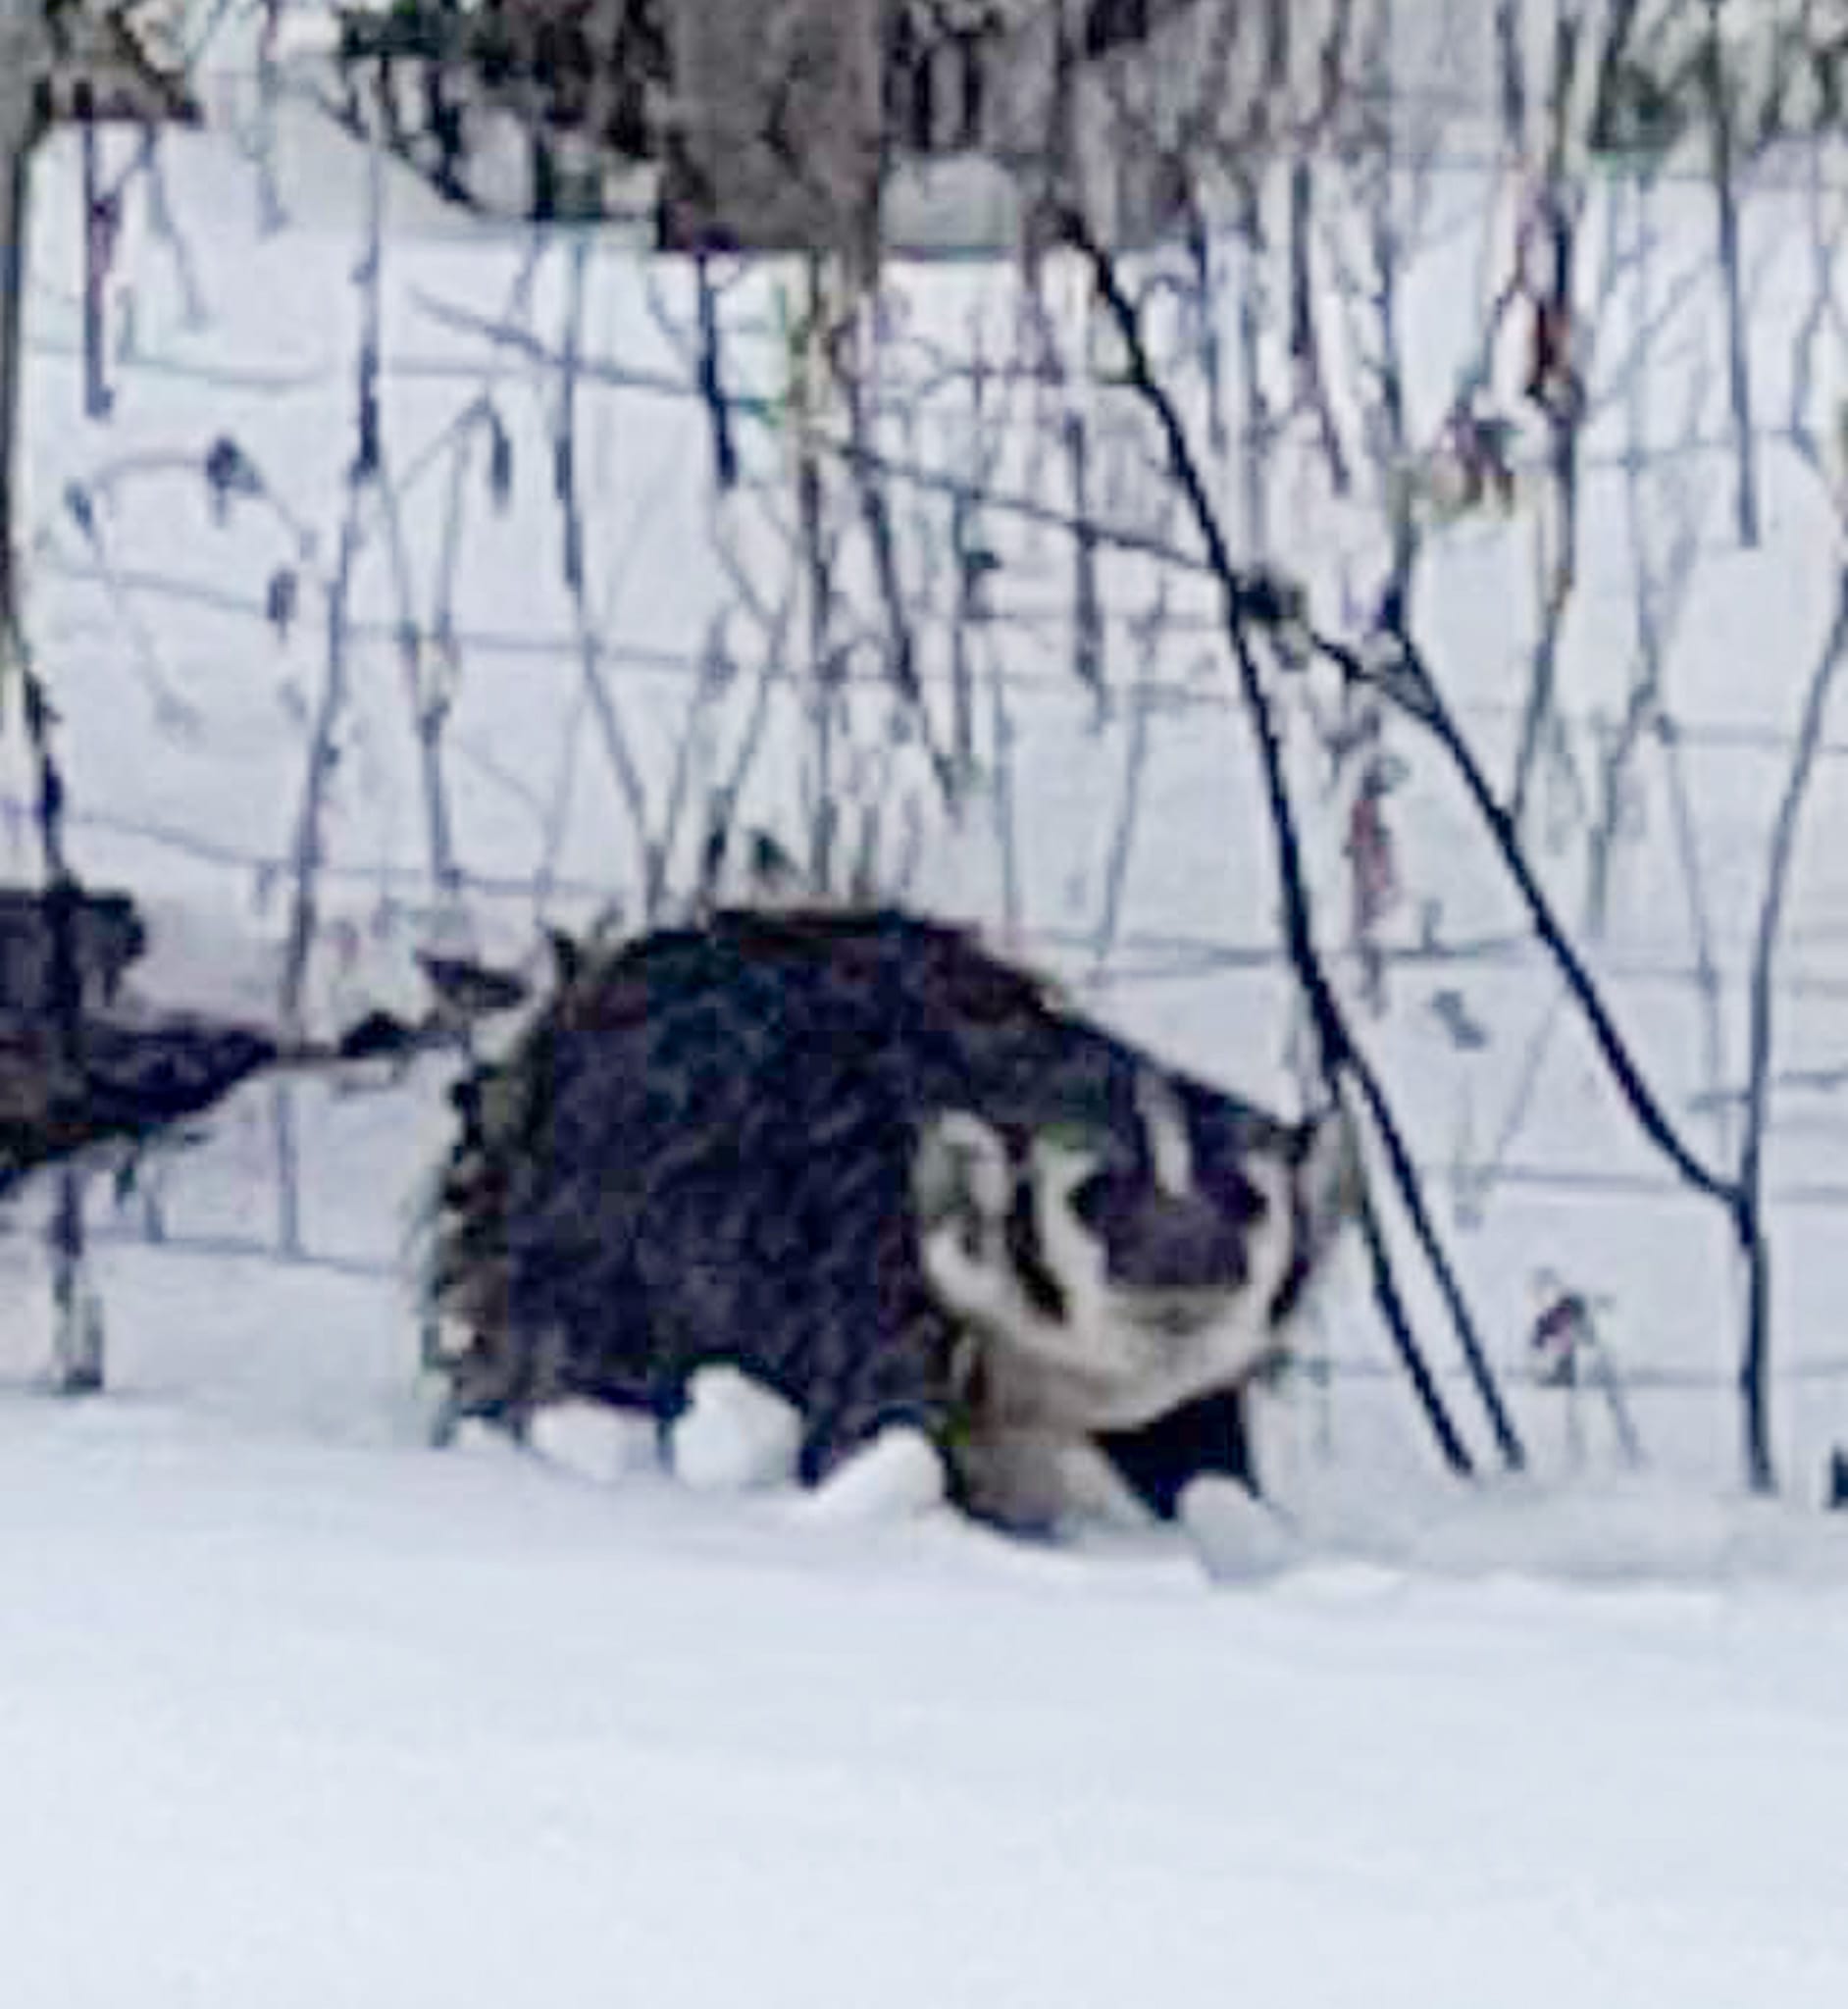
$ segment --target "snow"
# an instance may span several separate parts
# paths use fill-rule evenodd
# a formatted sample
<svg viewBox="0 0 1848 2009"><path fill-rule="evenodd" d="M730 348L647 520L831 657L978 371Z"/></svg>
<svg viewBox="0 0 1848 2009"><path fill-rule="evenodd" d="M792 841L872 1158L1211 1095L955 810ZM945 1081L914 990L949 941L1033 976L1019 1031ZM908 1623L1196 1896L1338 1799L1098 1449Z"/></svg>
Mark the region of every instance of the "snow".
<svg viewBox="0 0 1848 2009"><path fill-rule="evenodd" d="M946 1492L945 1464L932 1443L921 1431L904 1425L885 1428L827 1476L826 1480L795 1503L798 1519L829 1524L847 1524L906 1519L942 1505Z"/></svg>
<svg viewBox="0 0 1848 2009"><path fill-rule="evenodd" d="M1479 955L1393 965L1394 1007L1365 1037L1403 1106L1535 1469L1464 1490L1444 1478L1350 1264L1316 1310L1306 1367L1258 1402L1272 1511L1198 1486L1177 1535L1110 1519L1056 1548L982 1533L942 1506L935 1458L900 1435L798 1507L787 1414L715 1372L660 1464L651 1428L590 1411L545 1416L527 1454L478 1432L435 1455L409 1271L427 1170L446 1129L442 1072L237 1097L208 1140L146 1174L164 1228L91 1194L111 1391L81 1408L46 1399L47 1297L30 1206L0 1232L0 1995L23 2009L573 2005L1218 2004L1799 2009L1848 2000L1848 1518L1813 1511L1823 1453L1845 1439L1838 1135L1822 1090L1781 1090L1773 1140L1778 1439L1788 1497L1741 1498L1730 1373L1737 1291L1723 1220L1666 1186L1532 955L1453 787L1409 733L1403 866ZM108 425L78 423L74 152L60 141L38 164L26 468L32 638L56 689L78 865L147 900L146 996L220 1012L271 1010L352 435L355 244L367 163L285 110L270 228L248 159L219 135L173 146L169 192L191 276L132 197L123 223L136 320ZM441 934L517 961L540 919L581 920L633 856L589 715L548 485L554 385L426 311L432 299L516 319L525 244L468 239L392 177L384 429L402 518L359 529L349 715L332 795L311 1018L418 1000L412 949ZM1252 1094L1291 1095L1268 861L1244 727L1176 645L1141 719L1158 810L1114 846L1136 722L1074 688L1058 604L1068 553L1024 533L996 591L1011 594L1013 851L984 817L930 852L934 900L1036 926L1034 945L1125 1030ZM1802 471L1767 453L1765 548L1733 551L1711 490L1671 472L1651 494L1651 549L1688 517L1706 552L1679 614L1673 668L1683 743L1639 758L1604 933L1585 947L1672 1110L1717 1151L1709 1099L1737 1087L1743 962L1788 730L1826 612L1839 533ZM585 387L581 452L598 618L655 810L731 574L778 543L744 509L711 525L707 437L681 406ZM1513 745L1533 590L1526 518L1435 539L1425 595L1433 660L1500 779ZM1632 669L1633 565L1618 454L1637 412L1613 385L1586 482L1587 558L1560 670L1568 734L1588 774ZM1841 763L1831 747L1809 813L1780 980L1779 1058L1794 1070L1839 1059ZM395 628L406 604L427 637L447 611L462 639L448 784L470 897L459 913L435 896ZM1457 314L1488 271L1478 184L1440 181L1407 306L1415 438L1451 396ZM1545 1262L1592 1293L1649 1457L1628 1472L1593 1391L1543 1389L1522 1371L1529 1273ZM586 352L668 371L686 276L589 258ZM1808 241L1776 203L1748 211L1761 328L1786 331L1806 299ZM1275 526L1338 613L1371 537L1310 492ZM1657 255L1620 309L1660 304L1711 241L1702 195L1656 192ZM1708 1024L1673 832L1675 789L1689 798L1721 984ZM907 312L961 332L1001 318L977 272L901 276ZM508 514L481 507L483 442L452 425L477 396L492 400L516 451ZM233 435L273 490L213 522L197 462ZM1658 446L1712 353L1712 313L1695 304L1683 369L1636 395ZM1577 917L1585 833L1564 810L1540 868ZM1426 1292L1412 1306L1472 1447L1485 1437ZM1492 1041L1453 1051L1426 996L1454 981ZM532 277L527 323L555 342L567 286L560 255ZM300 568L302 616L286 638L263 621L263 587L280 563ZM9 866L32 869L16 735L6 736ZM1333 818L1309 830L1319 913L1343 911ZM753 777L752 813L787 822L800 792L774 756ZM1785 391L1781 337L1754 354L1768 411ZM917 784L898 752L864 793L898 805ZM715 706L700 758L722 774L738 723ZM723 636L752 687L761 636L729 616ZM276 1175L284 1129L302 1166L292 1202ZM94 499L95 538L75 528L69 483Z"/></svg>
<svg viewBox="0 0 1848 2009"><path fill-rule="evenodd" d="M685 1484L703 1491L734 1491L793 1482L800 1445L801 1418L795 1407L772 1390L725 1364L698 1368L690 1379L685 1409L672 1425L669 1463L677 1477Z"/></svg>
<svg viewBox="0 0 1848 2009"><path fill-rule="evenodd" d="M1291 1525L1268 1501L1260 1501L1237 1481L1211 1472L1197 1475L1181 1490L1175 1516L1208 1576L1215 1582L1234 1583L1265 1575L1302 1560L1305 1553L1294 1540Z"/></svg>
<svg viewBox="0 0 1848 2009"><path fill-rule="evenodd" d="M1104 2003L1131 2000L1456 2005L1831 2004L1848 1983L1838 1883L1848 1838L1848 1729L1839 1705L1848 1622L1839 1541L1827 1584L1763 1570L1600 1589L1522 1567L1509 1529L1489 1570L1408 1569L1327 1556L1214 1594L1169 1552L1062 1553L1001 1542L942 1520L823 1531L637 1475L613 1489L569 1479L530 1459L269 1440L127 1398L74 1411L23 1400L0 1407L0 1929L11 2001L66 2005L562 2003Z"/></svg>
<svg viewBox="0 0 1848 2009"><path fill-rule="evenodd" d="M9 2002L173 2009L224 2002L499 2009L508 2002L1025 2004L1257 2000L1525 2008L1836 2003L1848 1982L1838 1880L1848 1845L1848 1520L1635 1476L1459 1489L1410 1471L1391 1495L1358 1466L1279 1467L1282 1527L1194 1488L1184 1512L1223 1581L1181 1540L1117 1525L1063 1547L1007 1540L898 1496L804 1514L783 1489L702 1494L658 1468L649 1431L585 1409L547 1417L531 1454L483 1435L442 1456L424 1448L411 1321L364 1275L185 1258L123 1240L104 1250L114 1391L77 1407L12 1385L0 1392L0 1939Z"/></svg>

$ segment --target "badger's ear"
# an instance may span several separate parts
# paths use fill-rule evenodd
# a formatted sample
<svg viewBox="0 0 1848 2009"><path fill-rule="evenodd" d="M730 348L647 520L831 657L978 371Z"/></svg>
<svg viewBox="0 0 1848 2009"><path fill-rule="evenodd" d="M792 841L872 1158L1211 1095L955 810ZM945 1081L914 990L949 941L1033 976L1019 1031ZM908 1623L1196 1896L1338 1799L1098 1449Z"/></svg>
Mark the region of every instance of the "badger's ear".
<svg viewBox="0 0 1848 2009"><path fill-rule="evenodd" d="M912 1166L913 1199L920 1224L928 1228L970 1208L987 1220L999 1220L1007 1213L1012 1198L1008 1151L1002 1135L984 1120L968 1111L946 1111L928 1119L921 1129Z"/></svg>
<svg viewBox="0 0 1848 2009"><path fill-rule="evenodd" d="M581 974L584 962L584 953L580 944L561 929L549 926L545 931L553 964L554 984L561 990L570 988Z"/></svg>
<svg viewBox="0 0 1848 2009"><path fill-rule="evenodd" d="M1360 1216L1365 1204L1365 1181L1358 1127L1346 1108L1337 1104L1299 1127L1295 1139L1295 1178L1300 1206L1308 1225L1309 1247L1320 1247L1344 1224Z"/></svg>

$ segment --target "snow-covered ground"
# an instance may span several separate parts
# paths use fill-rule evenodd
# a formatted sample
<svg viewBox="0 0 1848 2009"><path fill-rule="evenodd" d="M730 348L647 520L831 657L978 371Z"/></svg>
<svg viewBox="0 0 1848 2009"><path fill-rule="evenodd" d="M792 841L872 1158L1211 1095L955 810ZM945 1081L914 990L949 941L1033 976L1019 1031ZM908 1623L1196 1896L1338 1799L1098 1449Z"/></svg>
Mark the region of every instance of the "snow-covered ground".
<svg viewBox="0 0 1848 2009"><path fill-rule="evenodd" d="M166 1242L150 1241L141 1203L92 1195L112 1393L79 1410L44 1398L46 1292L28 1205L0 1233L0 1998L32 2009L555 2004L1172 2003L1821 2006L1848 1994L1848 1519L1814 1512L1824 1454L1844 1438L1839 1064L1841 747L1826 749L1793 886L1772 1159L1782 1505L1742 1499L1728 1376L1738 1315L1723 1221L1661 1178L1542 972L1442 770L1396 731L1408 767L1390 1011L1363 1025L1406 1113L1498 1362L1520 1365L1532 1266L1550 1260L1601 1296L1651 1463L1622 1474L1602 1412L1510 1373L1536 1476L1467 1492L1445 1480L1351 1274L1337 1280L1311 1347L1334 1362L1265 1399L1262 1457L1288 1526L1223 1584L1172 1538L1104 1528L1064 1550L1007 1544L940 1516L819 1525L779 1494L720 1498L669 1484L632 1438L582 1428L549 1457L428 1450L406 1254L442 1119L441 1069L290 1099L300 1190L283 1204L271 1091L238 1097L203 1147L156 1172ZM461 306L558 349L577 279L562 248L529 274L520 242L463 239L390 177L381 417L394 511L359 507L344 659L328 643L352 450L365 162L296 117L277 134L278 216L222 136L169 153L170 241L133 184L111 299L113 416L81 419L76 150L60 141L40 164L30 320L27 552L34 648L58 695L76 858L90 877L133 884L155 919L144 992L177 1004L273 1011L310 728L334 669L347 677L309 1007L319 1020L416 997L408 951L441 929L513 955L635 863L593 700L607 676L658 818L733 575L780 592L785 553L754 502L710 507L710 441L695 405L609 383L578 386L592 650L581 651L551 489L556 375L433 312ZM1193 672L1205 637L1174 634L1148 712L1120 702L1103 726L1070 672L1068 546L1027 535L1005 546L1013 849L989 825L933 854L932 898L1028 923L1032 943L1127 1029L1248 1092L1290 1095L1269 863L1243 723ZM1663 1094L1704 1151L1725 1142L1711 1104L1738 1081L1743 965L1789 729L1827 616L1837 534L1813 477L1767 453L1765 548L1733 551L1710 445L1654 468L1646 557L1660 563L1686 522L1702 555L1677 605L1672 701L1688 732L1635 761L1597 966ZM1652 261L1617 258L1616 327L1678 302L1663 379L1614 386L1586 483L1587 553L1563 660L1558 832L1540 861L1567 913L1583 908L1583 803L1634 666L1633 564L1620 453L1632 421L1662 450L1688 407L1721 429L1713 304L1683 277L1709 253L1709 211L1658 190ZM1499 778L1508 769L1532 614L1528 513L1438 536L1423 590L1434 659ZM1480 289L1479 189L1438 188L1405 302L1414 437L1427 438ZM579 331L587 357L685 376L686 275L589 251ZM1810 270L1801 214L1771 201L1749 211L1760 390L1774 415ZM445 789L467 900L436 901L399 626L421 675L454 675ZM1329 617L1371 546L1281 479L1273 539L1327 564ZM736 605L717 630L741 670L705 722L699 775L723 774L768 644ZM802 709L784 694L750 809L787 827ZM917 273L898 286L920 325L983 312L981 274ZM215 438L233 438L264 487L214 518L200 468ZM1319 912L1338 944L1345 891L1334 813L1309 830ZM1713 1040L1696 983L1695 888L1720 969ZM1486 1441L1429 1306L1420 1317L1472 1444ZM1460 1050L1431 1008L1448 984L1489 1034ZM491 505L487 404L512 446L509 506ZM1115 819L1146 725L1143 813L1119 854ZM298 575L298 617L279 634L264 604L280 567ZM1445 957L1417 960L1423 897L1441 901ZM919 790L902 756L864 789L897 804ZM3 834L10 874L35 862L18 813ZM1110 638L1120 696L1138 631L1126 618ZM1124 612L1147 614L1148 579L1116 573ZM1478 1225L1461 1202L1495 1159ZM10 734L6 795L27 781Z"/></svg>
<svg viewBox="0 0 1848 2009"><path fill-rule="evenodd" d="M785 1503L714 1503L634 1475L618 1491L518 1459L268 1438L128 1398L77 1410L0 1404L0 1951L9 2002L54 2009L164 2009L259 2001L276 2009L502 2009L502 2004L805 2005L1224 2003L1452 2005L1824 2009L1848 1989L1841 1880L1848 1850L1848 1553L1808 1545L1774 1509L1691 1537L1680 1503L1599 1502L1577 1537L1607 1558L1643 1532L1638 1574L1598 1588L1534 1568L1558 1531L1510 1504L1477 1568L1320 1559L1215 1596L1172 1554L1034 1552L945 1523L847 1531L792 1526Z"/></svg>

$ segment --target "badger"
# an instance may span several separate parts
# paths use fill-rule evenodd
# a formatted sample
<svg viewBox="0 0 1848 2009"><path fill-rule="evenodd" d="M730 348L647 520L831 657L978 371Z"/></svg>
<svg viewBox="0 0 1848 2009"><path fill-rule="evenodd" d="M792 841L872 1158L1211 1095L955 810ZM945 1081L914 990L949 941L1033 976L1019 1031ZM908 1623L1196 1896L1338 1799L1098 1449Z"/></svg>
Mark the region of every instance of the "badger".
<svg viewBox="0 0 1848 2009"><path fill-rule="evenodd" d="M1286 1353L1295 1316L1359 1197L1353 1139L1339 1114L1293 1125L1160 1061L1068 1007L1046 982L983 950L972 932L890 908L731 909L561 960L552 989L502 1057L475 1065L450 1091L459 1121L434 1190L428 1278L444 1394L439 1438L473 1417L521 1433L542 1406L575 1398L652 1414L668 1443L702 1370L724 1367L775 1391L798 1417L796 1476L819 1487L893 1430L914 1431L935 1450L948 1495L977 1518L1016 1529L1052 1527L1065 1509L1070 1453L1100 1458L1157 1517L1172 1518L1187 1482L1209 1471L1256 1486L1243 1408L1251 1379Z"/></svg>

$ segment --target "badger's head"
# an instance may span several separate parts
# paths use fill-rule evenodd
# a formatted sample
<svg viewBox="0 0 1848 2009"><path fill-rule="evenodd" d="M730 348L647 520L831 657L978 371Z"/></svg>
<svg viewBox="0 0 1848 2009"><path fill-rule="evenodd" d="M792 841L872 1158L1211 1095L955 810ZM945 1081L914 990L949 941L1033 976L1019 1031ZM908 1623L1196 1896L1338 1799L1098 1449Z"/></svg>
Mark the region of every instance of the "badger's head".
<svg viewBox="0 0 1848 2009"><path fill-rule="evenodd" d="M924 1125L914 1164L914 1200L924 1273L941 1303L977 1340L986 1410L1011 1421L1090 1431L1135 1427L1213 1388L1234 1387L1288 1349L1291 1318L1341 1226L1360 1207L1359 1162L1351 1126L1340 1113L1291 1128L1146 1064L1137 1070L1131 1107L1101 1117L1096 1110L1051 1108L1030 1124L992 1121L971 1111L945 1112Z"/></svg>

